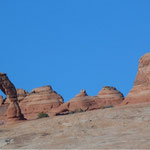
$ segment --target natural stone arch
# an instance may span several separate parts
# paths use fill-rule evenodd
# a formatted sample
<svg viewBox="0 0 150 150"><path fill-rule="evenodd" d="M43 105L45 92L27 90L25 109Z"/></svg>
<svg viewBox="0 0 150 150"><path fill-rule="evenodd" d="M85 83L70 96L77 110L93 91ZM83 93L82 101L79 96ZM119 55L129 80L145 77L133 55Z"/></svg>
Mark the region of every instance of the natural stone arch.
<svg viewBox="0 0 150 150"><path fill-rule="evenodd" d="M0 90L2 90L2 92L7 96L7 100L8 98L10 103L7 111L7 118L10 119L22 119L20 120L24 119L24 117L19 106L18 102L16 89L12 82L10 81L5 73L0 73Z"/></svg>

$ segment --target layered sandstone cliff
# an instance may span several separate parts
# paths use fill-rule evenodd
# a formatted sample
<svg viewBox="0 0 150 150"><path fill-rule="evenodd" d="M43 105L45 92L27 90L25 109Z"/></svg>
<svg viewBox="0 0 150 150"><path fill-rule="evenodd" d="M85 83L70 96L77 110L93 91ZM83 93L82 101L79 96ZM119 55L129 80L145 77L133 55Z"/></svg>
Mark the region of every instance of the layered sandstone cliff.
<svg viewBox="0 0 150 150"><path fill-rule="evenodd" d="M137 72L136 80L135 80L133 88L131 90L122 104L132 104L137 103L150 102L150 53L148 53L141 57L141 59L139 61L138 74Z"/></svg>

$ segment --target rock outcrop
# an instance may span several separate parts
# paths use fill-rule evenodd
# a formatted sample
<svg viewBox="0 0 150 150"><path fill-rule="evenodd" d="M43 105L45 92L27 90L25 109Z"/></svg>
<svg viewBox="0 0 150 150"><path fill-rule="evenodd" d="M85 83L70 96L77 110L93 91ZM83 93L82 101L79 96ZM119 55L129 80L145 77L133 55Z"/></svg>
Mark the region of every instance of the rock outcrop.
<svg viewBox="0 0 150 150"><path fill-rule="evenodd" d="M58 107L62 104L63 104L63 100L62 96L58 94L53 90L51 86L44 86L42 87L33 89L30 93L25 92L21 90L20 93L20 95L25 98L20 101L20 106L22 110L22 111L27 119L30 119L37 118L37 115L42 112L45 113L49 113L52 108L54 108L54 109Z"/></svg>
<svg viewBox="0 0 150 150"><path fill-rule="evenodd" d="M136 80L135 80L133 88L131 90L127 96L122 104L124 105L125 104L133 104L137 103L150 102L150 53L148 53L141 57L141 59L139 61L138 74L137 72Z"/></svg>
<svg viewBox="0 0 150 150"><path fill-rule="evenodd" d="M0 107L3 103L3 96L0 95Z"/></svg>
<svg viewBox="0 0 150 150"><path fill-rule="evenodd" d="M79 94L75 96L76 97L63 104L59 107L55 109L52 109L51 112L52 115L65 114L72 112L84 111L88 111L96 109L100 109L100 108L112 106L120 104L123 100L124 98L123 94L116 89L117 88L109 87L105 87L99 92L98 96L88 96L85 90L82 90Z"/></svg>
<svg viewBox="0 0 150 150"><path fill-rule="evenodd" d="M10 119L22 119L20 120L24 119L24 117L19 106L17 97L17 93L15 87L8 78L6 74L4 73L0 73L0 88L2 91L7 97L7 100L8 98L10 102L7 112L7 118Z"/></svg>
<svg viewBox="0 0 150 150"><path fill-rule="evenodd" d="M88 96L86 92L86 90L82 89L79 94L78 94L74 97L83 97Z"/></svg>
<svg viewBox="0 0 150 150"><path fill-rule="evenodd" d="M124 95L114 87L106 86L104 86L100 92L98 94L98 98L102 99L101 100L101 104L102 103L105 105L117 105L121 103L121 101L122 103L124 99Z"/></svg>
<svg viewBox="0 0 150 150"><path fill-rule="evenodd" d="M17 93L18 101L19 103L29 94L26 90L22 89L16 89Z"/></svg>

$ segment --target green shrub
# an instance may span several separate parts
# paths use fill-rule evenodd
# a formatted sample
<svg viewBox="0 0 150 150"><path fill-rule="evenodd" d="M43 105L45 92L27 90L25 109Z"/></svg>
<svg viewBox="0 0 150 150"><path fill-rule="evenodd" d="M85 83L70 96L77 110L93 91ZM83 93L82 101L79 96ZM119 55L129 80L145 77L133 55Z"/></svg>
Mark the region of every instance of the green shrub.
<svg viewBox="0 0 150 150"><path fill-rule="evenodd" d="M38 114L38 119L41 118L49 117L49 115L45 113L42 112Z"/></svg>

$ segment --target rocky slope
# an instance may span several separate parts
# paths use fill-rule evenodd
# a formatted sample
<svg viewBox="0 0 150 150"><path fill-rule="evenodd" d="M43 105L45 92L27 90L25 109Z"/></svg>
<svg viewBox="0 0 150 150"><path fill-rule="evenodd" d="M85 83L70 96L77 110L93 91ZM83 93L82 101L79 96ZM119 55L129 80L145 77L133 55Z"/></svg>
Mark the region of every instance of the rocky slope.
<svg viewBox="0 0 150 150"><path fill-rule="evenodd" d="M138 73L137 74L135 82L133 87L127 96L123 103L124 104L133 104L137 103L150 102L150 53L148 53L141 57L141 59L139 61Z"/></svg>
<svg viewBox="0 0 150 150"><path fill-rule="evenodd" d="M150 147L150 102L145 104L138 104L122 106L112 108L95 110L81 113L71 114L73 115L58 116L47 118L39 119L31 121L24 121L19 123L4 125L0 126L0 148L7 149L69 149L149 149Z"/></svg>

